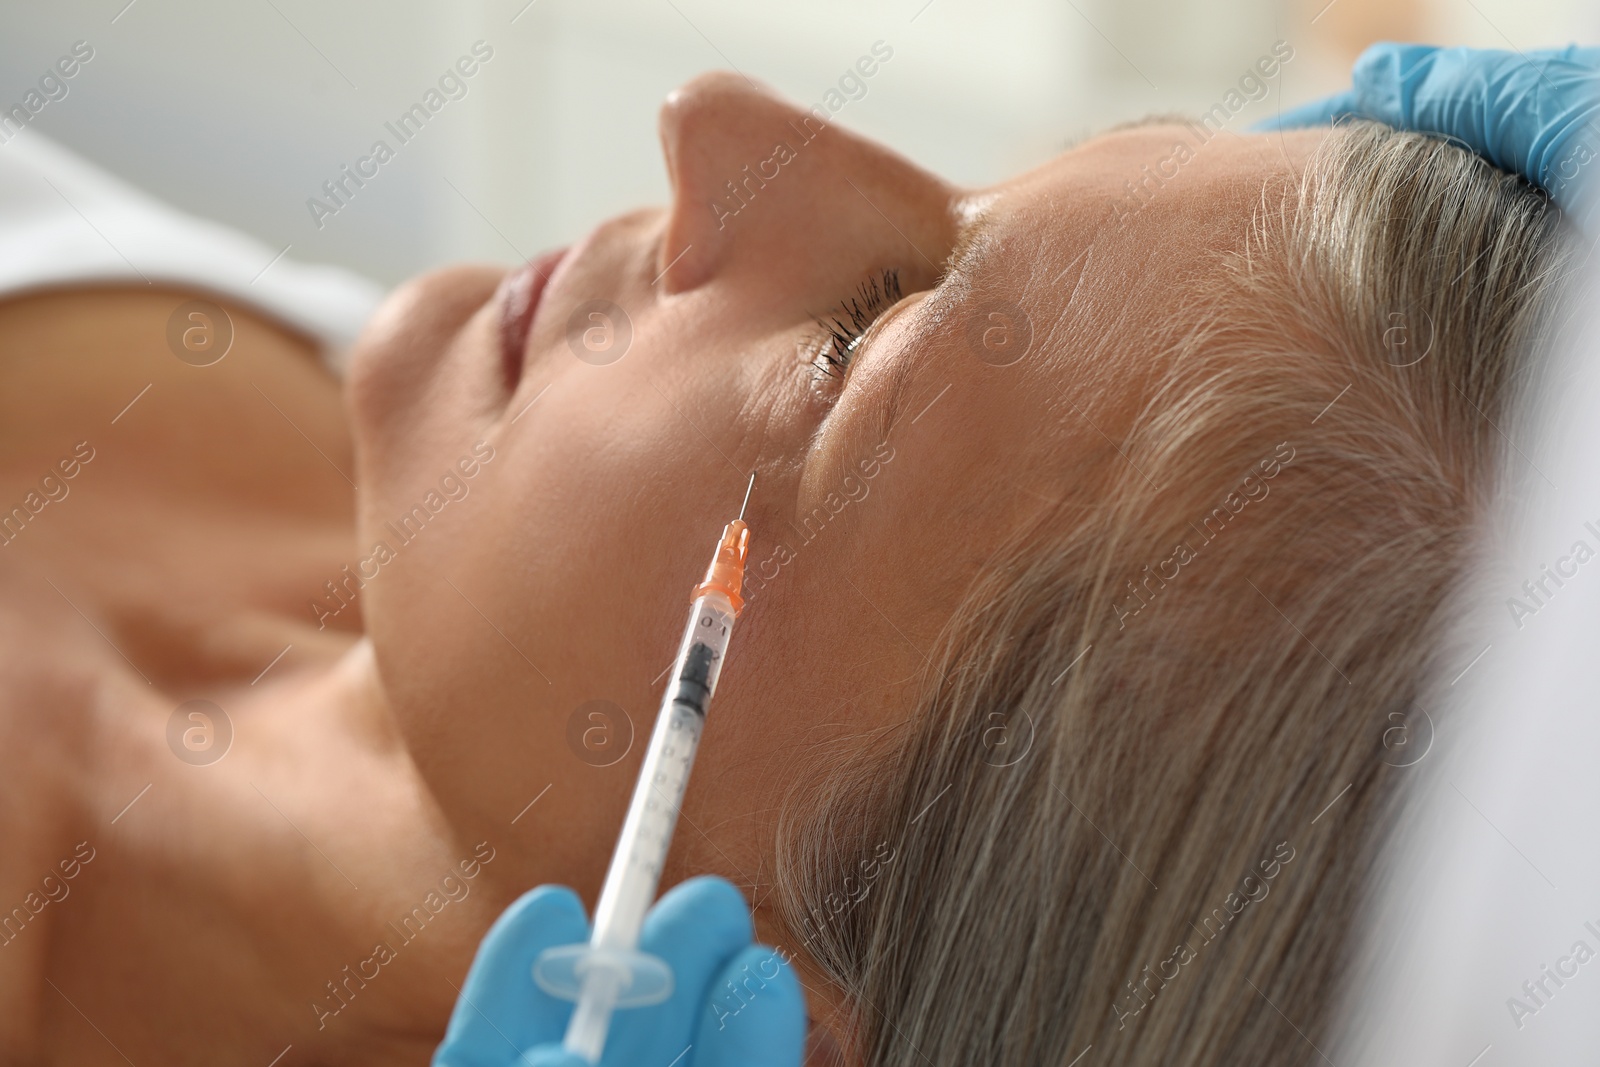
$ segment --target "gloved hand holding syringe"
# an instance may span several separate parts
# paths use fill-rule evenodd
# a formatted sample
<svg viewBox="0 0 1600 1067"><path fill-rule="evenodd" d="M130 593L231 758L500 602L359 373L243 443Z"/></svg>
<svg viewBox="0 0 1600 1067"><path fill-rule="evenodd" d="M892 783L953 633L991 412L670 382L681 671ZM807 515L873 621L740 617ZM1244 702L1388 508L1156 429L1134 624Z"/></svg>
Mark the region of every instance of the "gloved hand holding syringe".
<svg viewBox="0 0 1600 1067"><path fill-rule="evenodd" d="M577 1003L563 1042L566 1049L598 1064L614 1009L657 1004L672 994L674 974L663 960L638 950L641 928L656 893L709 705L724 663L726 649L743 602L742 583L750 532L742 518L755 480L753 473L737 518L726 525L703 581L694 587L689 618L596 909L590 941L547 949L537 960L533 977L544 992Z"/></svg>

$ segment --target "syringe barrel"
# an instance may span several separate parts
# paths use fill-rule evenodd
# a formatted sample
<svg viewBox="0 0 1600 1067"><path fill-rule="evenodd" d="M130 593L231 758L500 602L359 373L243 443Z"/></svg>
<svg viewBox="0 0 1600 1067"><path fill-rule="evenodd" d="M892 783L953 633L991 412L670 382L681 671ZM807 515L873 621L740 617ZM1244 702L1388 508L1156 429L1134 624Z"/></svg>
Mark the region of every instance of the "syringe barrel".
<svg viewBox="0 0 1600 1067"><path fill-rule="evenodd" d="M710 591L696 599L650 739L627 814L596 909L592 946L635 948L646 912L654 900L709 705L717 684L736 614L732 603L721 592Z"/></svg>

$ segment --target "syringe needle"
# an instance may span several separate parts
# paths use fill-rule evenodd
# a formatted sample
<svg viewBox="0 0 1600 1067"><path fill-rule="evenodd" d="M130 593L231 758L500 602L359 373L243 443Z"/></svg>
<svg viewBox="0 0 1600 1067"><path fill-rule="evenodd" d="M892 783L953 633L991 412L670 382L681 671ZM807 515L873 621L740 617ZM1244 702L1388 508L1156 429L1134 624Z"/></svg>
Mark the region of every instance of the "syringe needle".
<svg viewBox="0 0 1600 1067"><path fill-rule="evenodd" d="M756 475L756 471L752 471L746 493L737 519L742 520L752 491Z"/></svg>

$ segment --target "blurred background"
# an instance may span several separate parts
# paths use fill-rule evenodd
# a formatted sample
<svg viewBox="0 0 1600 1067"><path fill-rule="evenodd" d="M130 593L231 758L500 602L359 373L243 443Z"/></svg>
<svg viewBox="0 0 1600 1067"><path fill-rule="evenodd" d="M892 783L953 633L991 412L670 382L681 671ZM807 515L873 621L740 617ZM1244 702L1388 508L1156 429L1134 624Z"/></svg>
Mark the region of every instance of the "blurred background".
<svg viewBox="0 0 1600 1067"><path fill-rule="evenodd" d="M8 0L0 42L0 108L16 104L76 41L87 41L95 55L29 126L178 207L228 223L299 259L343 264L386 284L452 259L513 261L578 238L604 216L668 197L656 133L656 110L670 89L705 69L734 68L806 104L845 99L835 118L956 181L979 185L1039 163L1073 141L1110 124L1156 112L1199 112L1222 100L1251 65L1281 39L1295 50L1268 94L1235 117L1233 129L1342 85L1360 48L1378 38L1523 49L1568 43L1585 0L972 0L813 1L782 6L737 0L461 0L457 2L318 0L71 0L27 5ZM464 86L404 145L388 129L480 40L493 52ZM316 219L307 202L383 139L396 153L336 214ZM893 55L860 83L840 80L878 42Z"/></svg>

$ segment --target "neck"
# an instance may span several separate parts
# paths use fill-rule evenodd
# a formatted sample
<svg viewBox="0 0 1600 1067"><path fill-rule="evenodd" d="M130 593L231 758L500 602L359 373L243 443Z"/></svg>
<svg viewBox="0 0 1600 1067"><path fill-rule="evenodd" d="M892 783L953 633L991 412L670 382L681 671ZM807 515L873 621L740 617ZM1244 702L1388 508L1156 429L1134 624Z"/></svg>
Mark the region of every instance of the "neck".
<svg viewBox="0 0 1600 1067"><path fill-rule="evenodd" d="M306 603L351 558L353 457L336 388L302 343L238 309L234 350L203 374L171 357L164 340L172 293L80 291L13 302L0 307L0 337L17 356L0 369L0 382L31 402L12 424L0 476L6 502L19 499L82 437L96 452L56 501L0 554L0 782L16 804L0 804L0 909L24 902L33 913L0 946L0 1060L133 1063L205 1060L262 1067L292 1045L282 1064L428 1061L479 937L511 895L490 881L499 868L451 832L401 743L355 610L320 631Z"/></svg>
<svg viewBox="0 0 1600 1067"><path fill-rule="evenodd" d="M226 757L204 766L176 760L168 741L166 702L146 700L109 739L118 759L102 762L98 788L87 798L84 836L98 853L79 877L71 908L63 907L48 972L60 991L110 1036L145 1034L145 1050L183 1059L182 1041L266 1052L267 1060L292 1044L303 1062L426 1061L440 1034L479 935L505 901L490 881L495 845L455 840L424 789L388 717L368 646L363 640L327 666L288 672L265 692L219 694L234 736ZM151 1018L219 1019L219 1034L186 1025L152 1033ZM108 964L138 959L137 996L128 996L127 975Z"/></svg>

